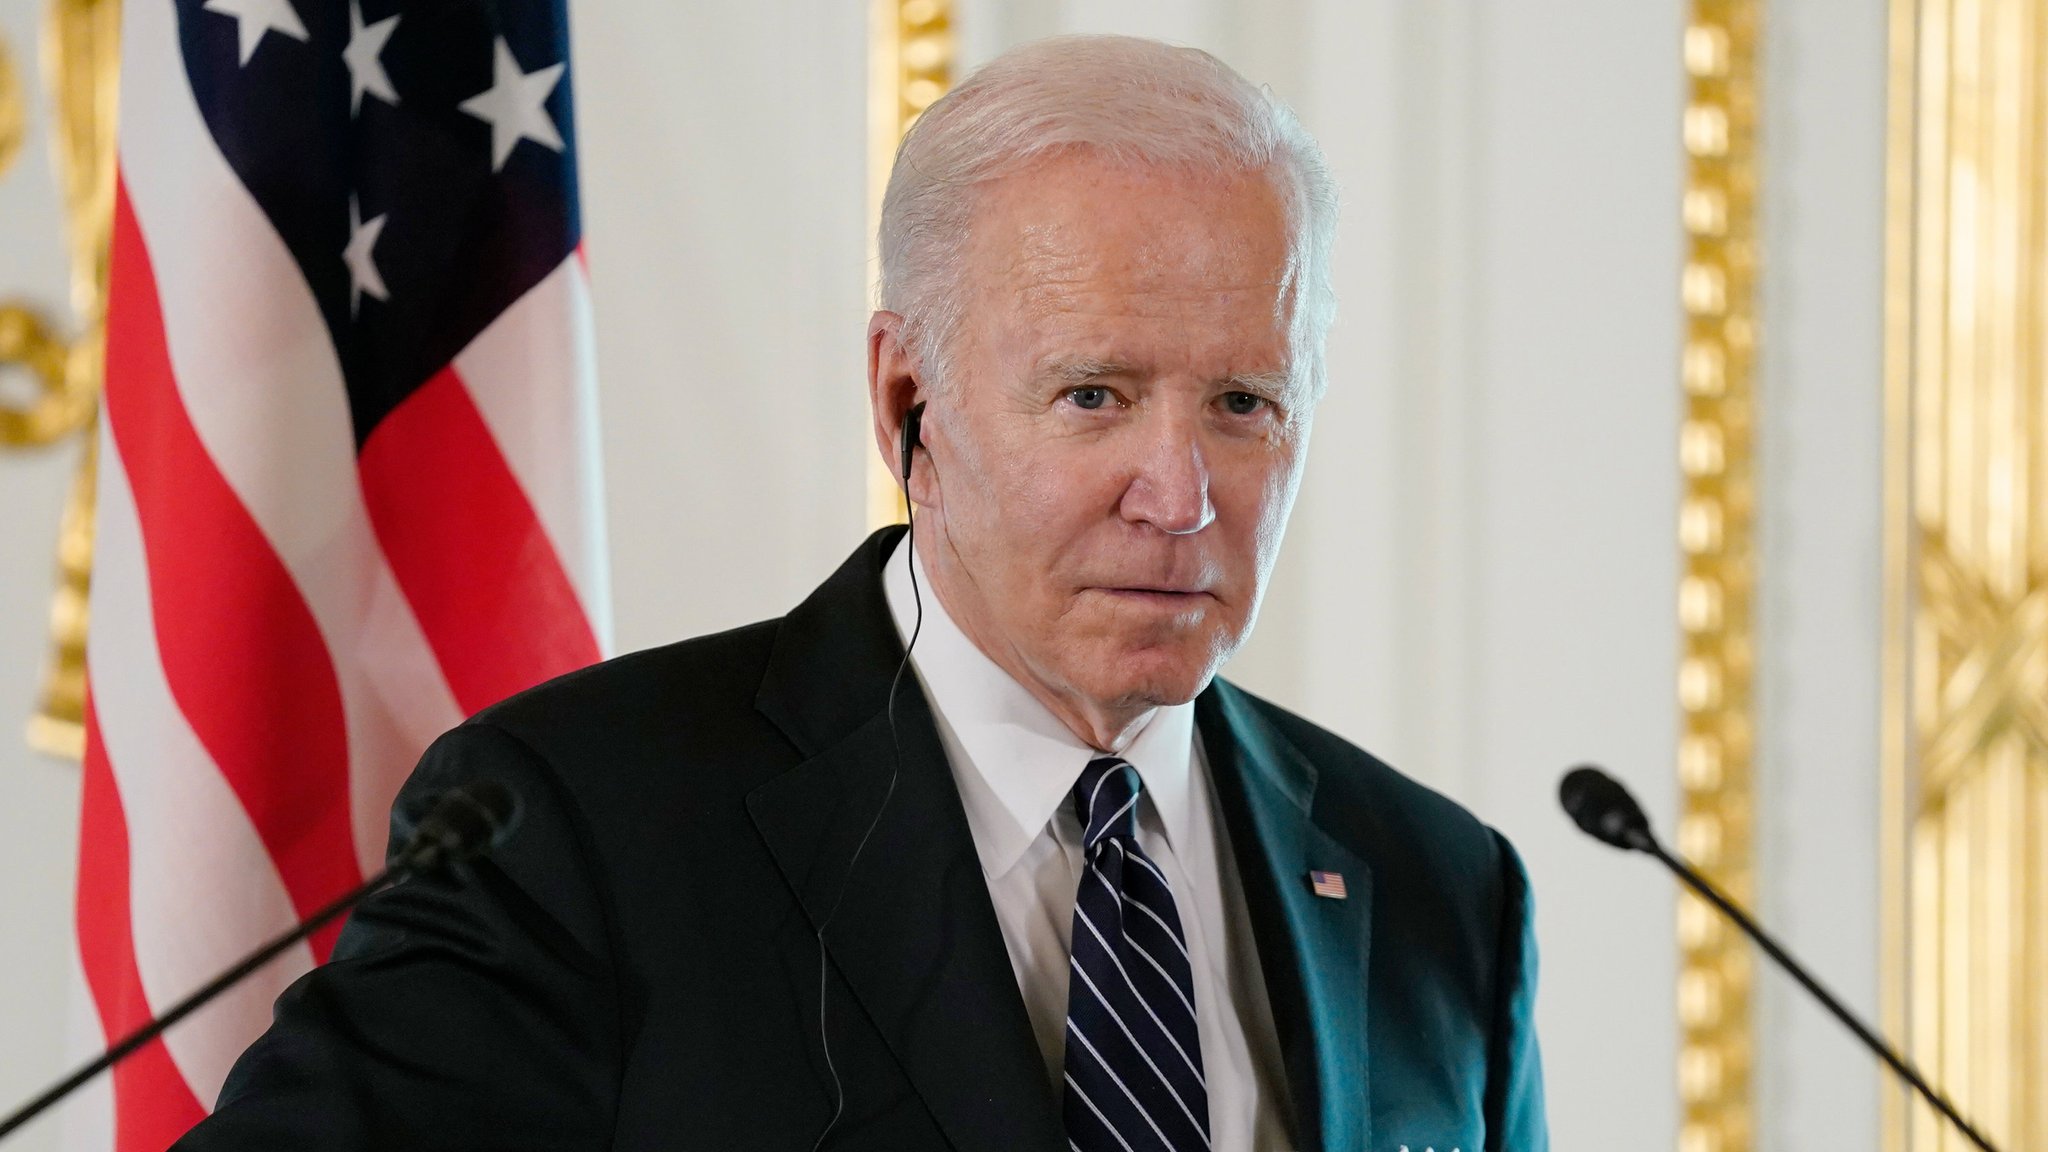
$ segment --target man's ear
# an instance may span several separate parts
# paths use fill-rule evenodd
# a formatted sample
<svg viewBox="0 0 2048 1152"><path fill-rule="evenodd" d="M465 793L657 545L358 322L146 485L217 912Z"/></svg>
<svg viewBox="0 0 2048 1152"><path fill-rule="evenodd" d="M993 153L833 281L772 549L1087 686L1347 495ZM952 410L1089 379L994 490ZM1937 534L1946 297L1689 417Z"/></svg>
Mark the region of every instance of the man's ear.
<svg viewBox="0 0 2048 1152"><path fill-rule="evenodd" d="M875 444L891 475L900 478L903 446L900 441L908 411L923 398L919 368L906 340L903 316L894 312L879 309L871 317L867 334L868 387Z"/></svg>

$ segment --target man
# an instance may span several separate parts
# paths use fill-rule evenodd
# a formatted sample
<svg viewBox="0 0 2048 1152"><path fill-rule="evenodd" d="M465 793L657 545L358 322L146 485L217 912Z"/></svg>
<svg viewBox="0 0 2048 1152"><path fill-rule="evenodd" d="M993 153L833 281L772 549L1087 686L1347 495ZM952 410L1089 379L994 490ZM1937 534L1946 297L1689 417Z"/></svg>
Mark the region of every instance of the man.
<svg viewBox="0 0 2048 1152"><path fill-rule="evenodd" d="M916 526L878 533L787 618L618 659L503 702L436 743L399 800L395 838L437 790L488 776L524 798L524 823L468 881L417 880L363 905L329 964L294 985L185 1148L1105 1150L1543 1150L1546 1142L1532 1010L1535 964L1526 878L1507 842L1453 805L1309 723L1213 678L1250 629L1297 488L1323 369L1334 192L1315 145L1284 107L1207 55L1121 37L1042 41L997 59L928 111L903 144L883 213L883 302L868 328L868 366L878 449L902 468Z"/></svg>

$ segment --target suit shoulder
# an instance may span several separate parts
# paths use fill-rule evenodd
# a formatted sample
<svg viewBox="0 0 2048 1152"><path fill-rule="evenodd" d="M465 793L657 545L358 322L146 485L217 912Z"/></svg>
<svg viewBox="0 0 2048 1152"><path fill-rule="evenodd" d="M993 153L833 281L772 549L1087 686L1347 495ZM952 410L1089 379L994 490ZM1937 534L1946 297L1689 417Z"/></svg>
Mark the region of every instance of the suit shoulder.
<svg viewBox="0 0 2048 1152"><path fill-rule="evenodd" d="M702 731L706 720L727 723L739 711L749 712L782 619L776 618L717 633L624 654L557 677L486 708L470 719L468 726L494 726L535 747L592 739L607 742L625 731L667 731L682 726Z"/></svg>

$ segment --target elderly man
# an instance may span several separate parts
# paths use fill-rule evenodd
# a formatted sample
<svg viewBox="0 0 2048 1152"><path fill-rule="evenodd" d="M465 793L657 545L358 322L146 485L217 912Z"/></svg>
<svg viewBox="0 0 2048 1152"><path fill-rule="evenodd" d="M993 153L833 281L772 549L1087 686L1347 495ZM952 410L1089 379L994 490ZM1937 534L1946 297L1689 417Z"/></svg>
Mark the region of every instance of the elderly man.
<svg viewBox="0 0 2048 1152"><path fill-rule="evenodd" d="M1535 970L1527 881L1508 843L1464 812L1324 730L1214 678L1251 628L1299 481L1323 369L1334 192L1315 144L1281 104L1207 55L1139 40L1088 38L1038 42L997 59L932 108L905 139L883 210L883 297L866 344L877 446L902 474L916 526L877 534L785 618L611 661L502 703L437 742L400 798L397 834L436 790L485 776L524 797L525 823L468 881L415 881L364 905L328 965L293 986L186 1148L1048 1150L1542 1150L1546 1142L1532 1010Z"/></svg>

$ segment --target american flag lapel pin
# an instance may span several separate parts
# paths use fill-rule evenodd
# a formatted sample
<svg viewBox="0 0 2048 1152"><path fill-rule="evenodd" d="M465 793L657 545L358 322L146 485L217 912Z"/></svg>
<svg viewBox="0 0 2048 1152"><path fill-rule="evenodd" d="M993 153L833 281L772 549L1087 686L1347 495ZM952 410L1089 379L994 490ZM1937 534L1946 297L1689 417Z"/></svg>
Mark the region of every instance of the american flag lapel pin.
<svg viewBox="0 0 2048 1152"><path fill-rule="evenodd" d="M1320 897L1339 900L1348 899L1348 892L1345 880L1341 873L1311 870L1307 875L1313 893Z"/></svg>

